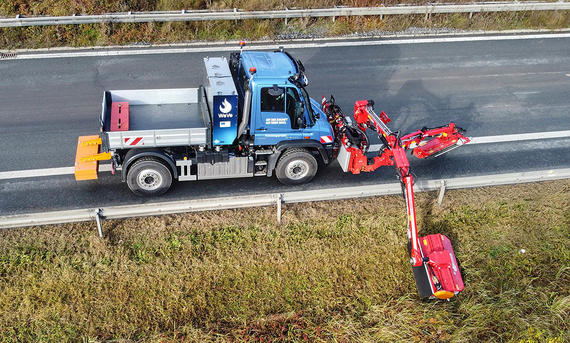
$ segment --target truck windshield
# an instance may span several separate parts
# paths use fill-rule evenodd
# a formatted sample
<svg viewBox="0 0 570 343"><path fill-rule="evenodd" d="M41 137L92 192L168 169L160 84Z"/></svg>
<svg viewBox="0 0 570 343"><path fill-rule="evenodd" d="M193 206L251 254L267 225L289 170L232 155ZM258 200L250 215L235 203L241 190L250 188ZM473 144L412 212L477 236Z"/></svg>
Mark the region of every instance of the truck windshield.
<svg viewBox="0 0 570 343"><path fill-rule="evenodd" d="M313 126L316 122L316 118L311 105L310 98L308 93L304 87L299 87L303 96L305 103L309 115L309 119L310 125L308 126Z"/></svg>

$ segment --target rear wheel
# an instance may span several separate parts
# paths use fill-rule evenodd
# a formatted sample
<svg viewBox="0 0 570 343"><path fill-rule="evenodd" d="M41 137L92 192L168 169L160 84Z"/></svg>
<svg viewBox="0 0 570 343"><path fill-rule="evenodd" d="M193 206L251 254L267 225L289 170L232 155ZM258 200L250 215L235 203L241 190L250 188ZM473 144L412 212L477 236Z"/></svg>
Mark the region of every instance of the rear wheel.
<svg viewBox="0 0 570 343"><path fill-rule="evenodd" d="M143 157L133 163L129 169L127 175L127 183L130 190L135 194L141 196L151 196L163 194L169 189L172 183L172 173L168 167L158 159L150 157Z"/></svg>
<svg viewBox="0 0 570 343"><path fill-rule="evenodd" d="M318 164L316 159L310 152L305 149L289 149L282 155L277 164L276 169L276 175L279 181L284 184L291 185L303 184L310 181L315 175L318 169Z"/></svg>

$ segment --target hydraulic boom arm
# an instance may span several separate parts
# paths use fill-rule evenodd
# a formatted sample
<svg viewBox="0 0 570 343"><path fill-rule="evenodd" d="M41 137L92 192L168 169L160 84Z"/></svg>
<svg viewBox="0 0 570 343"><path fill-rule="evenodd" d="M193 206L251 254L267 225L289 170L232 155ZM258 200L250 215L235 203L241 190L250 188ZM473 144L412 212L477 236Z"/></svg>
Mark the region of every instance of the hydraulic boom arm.
<svg viewBox="0 0 570 343"><path fill-rule="evenodd" d="M406 202L408 218L408 234L410 241L410 258L419 292L421 297L434 297L446 300L463 290L463 283L451 243L445 235L437 234L418 238L413 186L414 180L406 154L406 150L412 150L412 154L418 158L425 158L438 156L470 141L470 139L462 134L465 131L451 123L446 126L430 129L424 128L403 136L391 131L387 125L392 120L383 112L376 114L373 109L374 102L370 100L356 101L354 111L355 126L350 118L344 115L332 98L328 101L323 96L322 107L334 129L337 144L335 148L343 170L356 174L373 171L382 166L394 165L397 169ZM375 131L383 144L376 157L370 158L366 155L370 144L364 131L368 129Z"/></svg>

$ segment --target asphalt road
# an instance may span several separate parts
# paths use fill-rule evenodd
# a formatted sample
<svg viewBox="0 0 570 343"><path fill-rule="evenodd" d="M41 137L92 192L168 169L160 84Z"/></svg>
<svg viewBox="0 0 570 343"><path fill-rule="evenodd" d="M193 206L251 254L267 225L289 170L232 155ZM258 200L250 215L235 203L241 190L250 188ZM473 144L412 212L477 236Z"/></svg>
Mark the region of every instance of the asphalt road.
<svg viewBox="0 0 570 343"><path fill-rule="evenodd" d="M391 129L408 131L426 126L436 126L453 121L467 129L470 136L482 136L564 130L570 130L570 38L550 38L544 39L389 45L319 48L288 50L303 61L310 81L309 92L316 99L332 93L346 112L350 112L356 99L375 99L377 111L384 110L392 117ZM202 81L202 57L229 54L225 53L196 53L0 61L0 171L73 166L77 135L97 134L101 97L104 89L128 89L194 87ZM104 172L97 181L76 183L72 175L24 179L0 180L0 215L17 213L208 197L260 193L391 182L395 180L395 172L387 167L371 174L345 175L333 164L320 172L311 184L292 188L281 185L273 178L237 179L179 183L166 195L157 199L143 199L136 197L116 178ZM411 161L417 178L438 178L570 167L569 139L550 140L465 146L439 158L426 161Z"/></svg>

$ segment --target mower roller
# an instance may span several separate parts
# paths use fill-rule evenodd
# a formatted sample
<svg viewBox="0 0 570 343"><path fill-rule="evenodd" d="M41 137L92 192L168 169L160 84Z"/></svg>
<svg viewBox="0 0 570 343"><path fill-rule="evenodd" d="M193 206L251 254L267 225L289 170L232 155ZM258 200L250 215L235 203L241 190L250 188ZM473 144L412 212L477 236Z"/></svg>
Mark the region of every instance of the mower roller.
<svg viewBox="0 0 570 343"><path fill-rule="evenodd" d="M391 120L384 111L377 115L373 108L374 102L370 100L355 101L353 120L342 112L332 95L328 101L324 96L321 105L335 133L335 153L343 171L355 174L363 172L371 172L383 166L395 166L397 170L407 208L410 261L420 298L428 298L449 299L463 290L464 285L450 239L441 233L418 237L413 187L414 179L406 153L410 149L413 156L422 159L441 155L469 142L469 138L463 135L464 131L452 122L445 126L433 128L424 128L402 136L397 132L391 131L387 125ZM367 156L370 143L366 132L367 128L376 133L383 144L376 157Z"/></svg>

